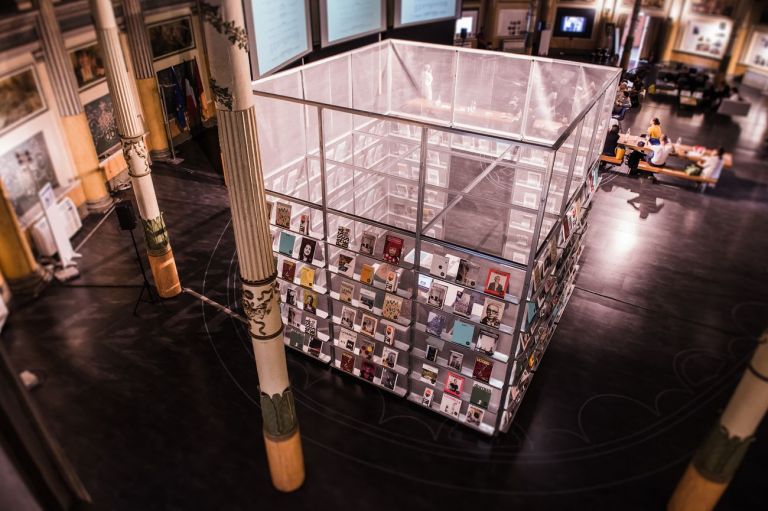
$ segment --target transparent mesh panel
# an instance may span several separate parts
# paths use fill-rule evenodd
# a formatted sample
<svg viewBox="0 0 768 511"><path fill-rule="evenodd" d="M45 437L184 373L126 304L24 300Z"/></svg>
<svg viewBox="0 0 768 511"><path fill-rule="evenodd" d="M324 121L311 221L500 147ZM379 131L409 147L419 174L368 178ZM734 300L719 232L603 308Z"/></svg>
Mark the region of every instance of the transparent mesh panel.
<svg viewBox="0 0 768 511"><path fill-rule="evenodd" d="M524 138L546 143L554 143L567 128L573 119L583 108L578 108L574 99L574 84L578 83L580 72L580 67L552 62L535 61L533 67L531 75L532 82L530 90L528 113L524 130Z"/></svg>
<svg viewBox="0 0 768 511"><path fill-rule="evenodd" d="M453 124L459 126L500 131L516 137L521 136L524 105L531 64L530 60L494 54L470 53L458 53L457 80Z"/></svg>
<svg viewBox="0 0 768 511"><path fill-rule="evenodd" d="M351 71L352 106L356 109L379 113L385 113L390 109L388 104L390 72L389 66L390 58L390 45L382 44L351 53L350 66Z"/></svg>
<svg viewBox="0 0 768 511"><path fill-rule="evenodd" d="M419 46L400 42L393 42L391 46L392 75L390 111L395 114L426 119L446 124L450 122L453 97L454 81L453 77L456 51L450 47L440 48Z"/></svg>
<svg viewBox="0 0 768 511"><path fill-rule="evenodd" d="M596 118L602 104L600 99L585 116L583 122L582 136L579 145L579 151L574 170L574 178L584 176L587 168L592 163L593 159L589 153L590 147L594 140L597 144L597 140L595 133Z"/></svg>

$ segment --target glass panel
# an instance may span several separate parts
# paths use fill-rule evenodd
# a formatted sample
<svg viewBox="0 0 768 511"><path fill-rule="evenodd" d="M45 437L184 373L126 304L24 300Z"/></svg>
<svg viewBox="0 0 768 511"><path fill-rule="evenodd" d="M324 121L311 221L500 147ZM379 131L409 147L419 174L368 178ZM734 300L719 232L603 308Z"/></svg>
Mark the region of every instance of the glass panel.
<svg viewBox="0 0 768 511"><path fill-rule="evenodd" d="M582 110L577 108L574 99L574 84L578 83L580 72L579 67L551 62L535 61L531 75L532 83L530 89L530 96L525 129L525 139L553 144L567 128L572 120Z"/></svg>

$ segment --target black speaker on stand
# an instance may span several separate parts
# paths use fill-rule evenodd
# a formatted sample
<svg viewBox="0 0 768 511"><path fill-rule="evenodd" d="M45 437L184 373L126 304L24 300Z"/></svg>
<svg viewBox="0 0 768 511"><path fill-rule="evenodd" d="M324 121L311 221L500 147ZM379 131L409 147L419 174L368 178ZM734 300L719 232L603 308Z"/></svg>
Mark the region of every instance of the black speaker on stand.
<svg viewBox="0 0 768 511"><path fill-rule="evenodd" d="M121 201L116 204L115 209L117 215L119 226L121 230L129 231L134 249L136 261L138 265L143 281L143 285L133 310L135 316L140 303L144 302L154 304L158 303L159 299L155 294L147 278L145 268L138 249L133 230L137 227L137 222L131 201ZM148 299L144 299L144 292L148 293Z"/></svg>

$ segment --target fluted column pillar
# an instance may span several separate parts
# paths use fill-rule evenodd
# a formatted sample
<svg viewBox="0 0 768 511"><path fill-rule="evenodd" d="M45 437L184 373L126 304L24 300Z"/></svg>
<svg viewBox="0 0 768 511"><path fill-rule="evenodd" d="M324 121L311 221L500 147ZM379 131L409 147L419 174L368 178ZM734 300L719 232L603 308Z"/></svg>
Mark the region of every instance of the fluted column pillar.
<svg viewBox="0 0 768 511"><path fill-rule="evenodd" d="M118 28L115 19L113 8L110 0L90 0L91 11L95 24L97 36L104 55L107 81L111 95L125 159L127 163L143 227L150 266L160 296L166 298L175 296L181 292L181 288L175 262L163 216L158 204L152 179L148 152L145 142L145 132L141 110L131 90L130 79L125 64L125 57L120 44Z"/></svg>
<svg viewBox="0 0 768 511"><path fill-rule="evenodd" d="M2 179L0 179L0 271L7 281L10 288L16 293L30 295L35 294L43 279L43 273L33 255L27 239L20 227L18 219Z"/></svg>
<svg viewBox="0 0 768 511"><path fill-rule="evenodd" d="M42 45L47 69L68 143L84 193L88 210L94 212L104 212L113 202L107 190L105 177L99 166L98 154L89 129L87 119L80 98L74 71L67 54L63 38L51 0L36 0L38 9L37 28Z"/></svg>
<svg viewBox="0 0 768 511"><path fill-rule="evenodd" d="M123 0L123 9L127 35L135 77L148 132L147 141L152 159L162 160L169 159L171 155L158 88L153 66L153 60L148 33L140 0Z"/></svg>
<svg viewBox="0 0 768 511"><path fill-rule="evenodd" d="M223 164L230 202L242 287L243 307L248 318L260 386L261 406L264 421L263 432L272 482L279 491L297 490L304 482L303 455L293 396L288 379L278 294L275 289L277 274L273 256L252 92L242 4L240 0L222 0L213 5L203 4L205 27L212 77L216 82L215 96Z"/></svg>

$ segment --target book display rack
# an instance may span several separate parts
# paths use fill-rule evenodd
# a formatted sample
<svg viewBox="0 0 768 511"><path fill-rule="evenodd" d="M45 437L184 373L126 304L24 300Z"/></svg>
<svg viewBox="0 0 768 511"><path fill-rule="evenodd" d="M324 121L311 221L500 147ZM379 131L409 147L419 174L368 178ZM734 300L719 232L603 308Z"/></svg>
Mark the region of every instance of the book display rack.
<svg viewBox="0 0 768 511"><path fill-rule="evenodd" d="M348 374L489 435L508 430L570 298L587 237L589 205L599 182L596 163L608 125L619 69L458 48L389 40L254 81L258 128L284 322L286 345Z"/></svg>

